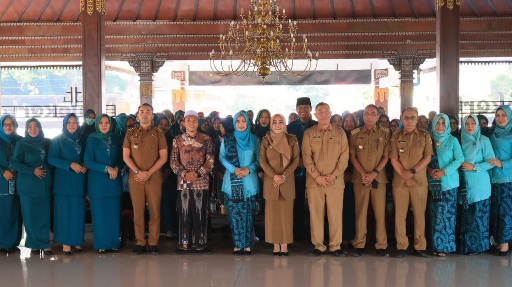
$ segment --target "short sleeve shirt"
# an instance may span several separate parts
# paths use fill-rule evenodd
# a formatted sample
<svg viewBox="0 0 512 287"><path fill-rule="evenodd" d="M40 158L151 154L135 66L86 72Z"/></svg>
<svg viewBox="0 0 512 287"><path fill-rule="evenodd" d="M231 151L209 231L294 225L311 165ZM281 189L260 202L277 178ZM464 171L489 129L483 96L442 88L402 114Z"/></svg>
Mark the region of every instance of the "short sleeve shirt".
<svg viewBox="0 0 512 287"><path fill-rule="evenodd" d="M351 132L349 150L351 155L355 154L357 159L363 168L367 173L372 172L379 164L384 154L388 155L389 149L389 144L390 134L389 129L375 126L369 133L364 127L356 129ZM382 169L376 179L380 183L387 183L386 169ZM362 183L362 176L358 171L354 169L352 180L353 183Z"/></svg>
<svg viewBox="0 0 512 287"><path fill-rule="evenodd" d="M131 157L137 168L143 171L149 170L159 159L159 150L167 150L167 142L163 131L155 127L146 130L141 127L136 127L127 131L122 148L130 149L131 153Z"/></svg>

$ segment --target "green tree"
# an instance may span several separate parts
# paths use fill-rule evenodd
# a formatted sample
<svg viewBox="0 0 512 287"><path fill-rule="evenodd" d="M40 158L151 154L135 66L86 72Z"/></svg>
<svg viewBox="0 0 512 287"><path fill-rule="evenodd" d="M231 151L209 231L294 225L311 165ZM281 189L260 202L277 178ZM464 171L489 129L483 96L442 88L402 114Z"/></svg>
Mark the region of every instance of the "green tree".
<svg viewBox="0 0 512 287"><path fill-rule="evenodd" d="M491 95L497 99L498 100L502 99L505 100L512 100L512 67L509 67L508 71L506 73L498 75L496 78L491 81Z"/></svg>

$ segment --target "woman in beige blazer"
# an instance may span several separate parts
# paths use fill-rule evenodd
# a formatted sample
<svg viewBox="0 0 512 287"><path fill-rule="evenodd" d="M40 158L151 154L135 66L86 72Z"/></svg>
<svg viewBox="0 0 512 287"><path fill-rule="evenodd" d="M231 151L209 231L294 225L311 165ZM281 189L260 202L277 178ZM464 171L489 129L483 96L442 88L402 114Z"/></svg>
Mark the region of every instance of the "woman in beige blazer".
<svg viewBox="0 0 512 287"><path fill-rule="evenodd" d="M264 172L263 179L263 196L265 200L265 241L274 244L273 254L276 256L288 256L288 244L293 242L293 207L295 195L295 190L294 171L297 167L300 159L299 155L300 151L297 139L294 135L290 135L286 133L286 120L284 116L279 113L271 117L271 130L262 138L260 150L260 165Z"/></svg>

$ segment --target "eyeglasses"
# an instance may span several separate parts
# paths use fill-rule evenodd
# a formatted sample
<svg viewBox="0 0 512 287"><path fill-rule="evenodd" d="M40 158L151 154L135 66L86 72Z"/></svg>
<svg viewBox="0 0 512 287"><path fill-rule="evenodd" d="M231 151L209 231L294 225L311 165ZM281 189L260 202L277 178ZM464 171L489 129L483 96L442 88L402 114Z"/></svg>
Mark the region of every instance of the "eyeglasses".
<svg viewBox="0 0 512 287"><path fill-rule="evenodd" d="M409 121L413 121L418 117L414 116L403 116L404 120Z"/></svg>
<svg viewBox="0 0 512 287"><path fill-rule="evenodd" d="M3 124L3 127L14 127L14 124Z"/></svg>

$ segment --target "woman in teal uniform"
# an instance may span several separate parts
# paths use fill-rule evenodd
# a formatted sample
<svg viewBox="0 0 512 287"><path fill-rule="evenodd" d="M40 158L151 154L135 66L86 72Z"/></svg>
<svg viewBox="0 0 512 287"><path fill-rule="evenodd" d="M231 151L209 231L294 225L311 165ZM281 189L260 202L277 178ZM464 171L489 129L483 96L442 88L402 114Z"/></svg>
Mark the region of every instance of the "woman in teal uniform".
<svg viewBox="0 0 512 287"><path fill-rule="evenodd" d="M26 123L25 137L17 142L12 162L13 169L18 172L16 180L17 190L20 197L22 215L27 236L26 238L25 247L32 248L32 252L37 255L42 249L47 256L52 254L50 246L50 220L51 198L52 171L47 159L48 151L50 143L50 139L45 138L40 122L36 118L31 118Z"/></svg>
<svg viewBox="0 0 512 287"><path fill-rule="evenodd" d="M20 241L21 229L21 213L19 197L16 193L15 182L15 173L11 164L15 144L22 138L16 132L18 125L14 117L10 115L3 115L0 120L2 127L0 130L0 174L2 175L0 178L0 254L3 254L19 252L18 246Z"/></svg>
<svg viewBox="0 0 512 287"><path fill-rule="evenodd" d="M63 125L62 134L54 138L51 142L48 157L48 162L55 167L54 174L55 183L53 187L54 199L54 242L63 244L63 251L65 255L73 255L72 245L75 252L80 252L84 241L85 203L85 173L87 169L84 165L83 158L85 147L85 140L82 136L82 132L79 125L77 116L73 113L66 115L63 121Z"/></svg>
<svg viewBox="0 0 512 287"><path fill-rule="evenodd" d="M96 132L91 134L87 139L86 148L84 158L85 164L89 170L87 188L91 209L93 229L93 235L94 249L100 253L113 252L117 252L120 245L119 239L122 184L120 173L123 165L122 156L122 140L118 135L111 132L112 126L111 118L105 114L101 114L96 119Z"/></svg>

